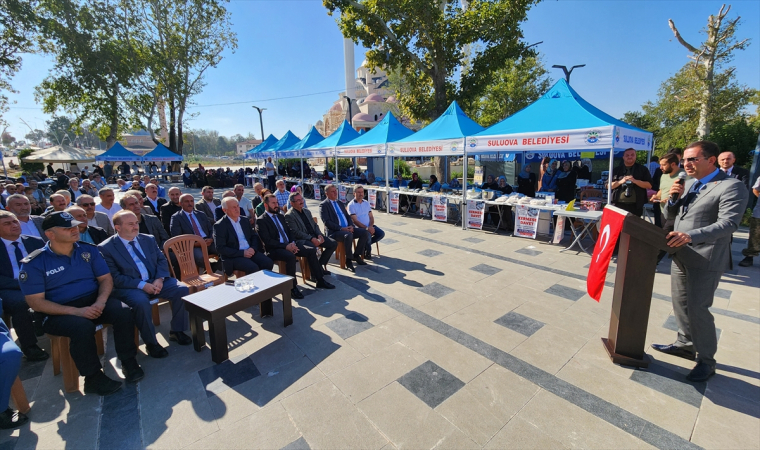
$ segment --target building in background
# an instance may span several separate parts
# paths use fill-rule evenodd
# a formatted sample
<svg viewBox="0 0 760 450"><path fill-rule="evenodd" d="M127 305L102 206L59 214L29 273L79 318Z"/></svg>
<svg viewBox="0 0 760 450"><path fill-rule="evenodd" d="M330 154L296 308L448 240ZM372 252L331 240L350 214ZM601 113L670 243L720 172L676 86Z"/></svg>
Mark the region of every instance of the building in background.
<svg viewBox="0 0 760 450"><path fill-rule="evenodd" d="M236 144L236 155L241 155L245 153L259 145L263 141L256 139L251 139L253 140L248 140L240 142Z"/></svg>

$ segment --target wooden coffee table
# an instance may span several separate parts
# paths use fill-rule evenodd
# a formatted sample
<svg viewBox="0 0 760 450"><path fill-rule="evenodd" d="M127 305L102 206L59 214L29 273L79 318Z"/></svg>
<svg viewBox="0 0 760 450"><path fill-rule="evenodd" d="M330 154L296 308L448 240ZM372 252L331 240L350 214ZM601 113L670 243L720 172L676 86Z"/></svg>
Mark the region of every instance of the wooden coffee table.
<svg viewBox="0 0 760 450"><path fill-rule="evenodd" d="M223 284L183 297L189 316L194 349L200 352L205 345L205 336L203 326L204 321L209 321L209 334L212 359L215 363L220 363L228 359L226 324L226 317L252 306L260 305L260 312L261 316L273 315L272 297L282 295L283 307L284 327L292 324L291 288L293 287L293 277L268 271L260 271L244 277L253 282L256 287L252 292L238 292L234 286Z"/></svg>

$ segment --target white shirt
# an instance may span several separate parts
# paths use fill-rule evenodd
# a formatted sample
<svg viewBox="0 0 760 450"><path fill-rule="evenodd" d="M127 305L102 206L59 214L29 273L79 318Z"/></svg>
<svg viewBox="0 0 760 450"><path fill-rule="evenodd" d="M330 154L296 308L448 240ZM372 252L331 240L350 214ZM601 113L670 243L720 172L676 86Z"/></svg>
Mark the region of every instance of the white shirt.
<svg viewBox="0 0 760 450"><path fill-rule="evenodd" d="M727 169L720 169L725 173L730 176L731 176L731 171L732 173L733 166Z"/></svg>
<svg viewBox="0 0 760 450"><path fill-rule="evenodd" d="M19 221L21 228L21 234L33 236L42 238L40 234L38 229L31 218L30 218L25 222L19 219Z"/></svg>
<svg viewBox="0 0 760 450"><path fill-rule="evenodd" d="M96 220L96 216L92 216L94 217L92 219L88 219L88 226L100 227Z"/></svg>
<svg viewBox="0 0 760 450"><path fill-rule="evenodd" d="M254 209L253 208L251 200L244 195L239 199L238 198L239 206L240 208L245 211L247 216L251 213L248 212Z"/></svg>
<svg viewBox="0 0 760 450"><path fill-rule="evenodd" d="M239 250L244 251L250 247L244 234L242 228L240 224L240 216L237 221L230 220L237 235L239 243Z"/></svg>
<svg viewBox="0 0 760 450"><path fill-rule="evenodd" d="M154 210L159 211L159 209L157 203L158 198L157 196L155 200L153 200L146 196L145 199L146 200L150 202L153 205L154 209Z"/></svg>
<svg viewBox="0 0 760 450"><path fill-rule="evenodd" d="M118 203L114 202L111 207L110 209L106 209L103 205L102 203L95 206L96 211L102 212L108 215L110 221L112 222L113 215L122 209Z"/></svg>
<svg viewBox="0 0 760 450"><path fill-rule="evenodd" d="M204 199L205 202L212 212L213 213L214 213L217 206L214 202L215 201L205 201ZM213 216L211 219L213 220Z"/></svg>
<svg viewBox="0 0 760 450"><path fill-rule="evenodd" d="M267 176L274 176L276 172L275 171L275 167L273 163L271 162L269 162L266 164Z"/></svg>
<svg viewBox="0 0 760 450"><path fill-rule="evenodd" d="M368 201L363 201L360 203L356 202L356 200L352 200L348 205L348 211L350 215L356 215L358 221L364 225L368 227L370 222L369 213L371 212L371 208Z"/></svg>
<svg viewBox="0 0 760 450"><path fill-rule="evenodd" d="M26 257L28 254L25 248L23 243L20 238L14 241L7 240L3 238L0 238L4 244L13 268L14 279L18 279L19 275L19 266L16 260L15 251L15 246L12 246L13 242L20 242L19 247L21 250L23 256Z"/></svg>

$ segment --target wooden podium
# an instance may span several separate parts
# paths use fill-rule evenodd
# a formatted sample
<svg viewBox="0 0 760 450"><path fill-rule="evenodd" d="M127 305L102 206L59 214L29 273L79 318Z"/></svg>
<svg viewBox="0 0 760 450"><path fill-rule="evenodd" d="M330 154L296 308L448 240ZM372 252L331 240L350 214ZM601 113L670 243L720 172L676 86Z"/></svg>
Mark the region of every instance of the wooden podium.
<svg viewBox="0 0 760 450"><path fill-rule="evenodd" d="M601 339L612 361L617 364L647 368L651 359L644 351L658 252L663 249L670 254L680 251L692 251L689 247L674 248L667 246L666 233L663 229L629 213L625 217L619 240L619 248L610 324L608 338Z"/></svg>

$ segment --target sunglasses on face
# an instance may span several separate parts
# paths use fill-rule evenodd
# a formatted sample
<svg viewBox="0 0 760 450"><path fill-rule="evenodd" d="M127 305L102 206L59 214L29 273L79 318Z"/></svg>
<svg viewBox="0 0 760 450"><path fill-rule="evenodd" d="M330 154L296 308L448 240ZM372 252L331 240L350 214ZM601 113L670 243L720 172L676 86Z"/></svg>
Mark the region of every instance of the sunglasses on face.
<svg viewBox="0 0 760 450"><path fill-rule="evenodd" d="M97 204L93 202L91 203L82 203L81 206L83 207L87 207L94 206Z"/></svg>
<svg viewBox="0 0 760 450"><path fill-rule="evenodd" d="M691 157L689 158L683 158L684 162L693 163L694 163L700 160L701 159L705 159L701 157Z"/></svg>

